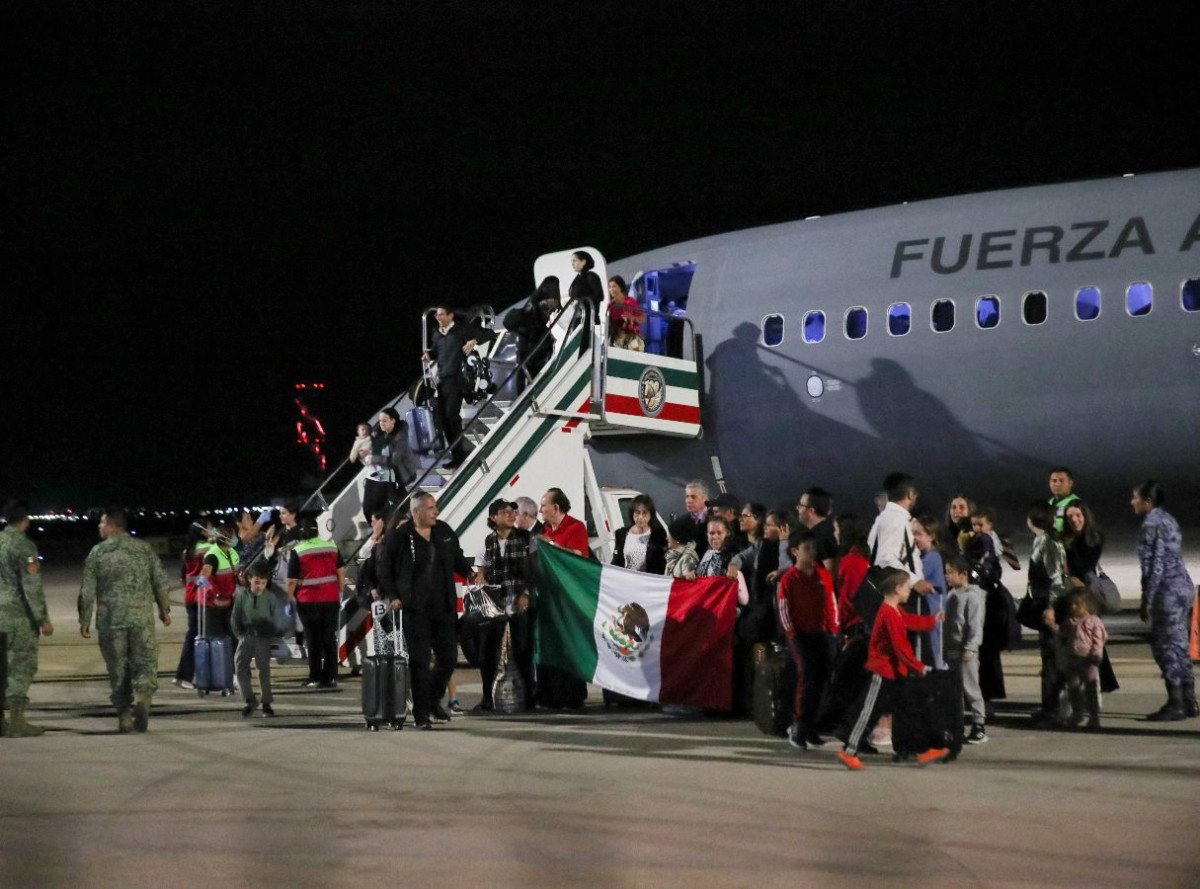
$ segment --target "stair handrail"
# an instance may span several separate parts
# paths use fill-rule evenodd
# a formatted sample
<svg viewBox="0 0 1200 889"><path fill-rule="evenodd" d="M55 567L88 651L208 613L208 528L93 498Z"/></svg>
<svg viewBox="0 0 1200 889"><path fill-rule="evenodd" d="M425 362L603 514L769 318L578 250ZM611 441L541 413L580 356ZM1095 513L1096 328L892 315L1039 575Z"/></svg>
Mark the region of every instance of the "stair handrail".
<svg viewBox="0 0 1200 889"><path fill-rule="evenodd" d="M515 375L523 370L530 357L536 354L542 345L553 339L553 333L559 319L570 310L580 308L580 323L586 325L591 324L591 304L585 300L568 300L549 320L546 329L530 351L530 355L523 361L518 363L482 404L476 410L477 415L491 406ZM437 454L432 465L409 486L400 502L409 497L438 469L438 461L448 453L452 453L455 447L465 441L467 436L466 425L464 431ZM532 391L532 387L527 385L510 404L509 411L516 410L518 406ZM550 361L543 368L550 366ZM595 330L590 335L595 336ZM559 356L563 355L560 349Z"/></svg>

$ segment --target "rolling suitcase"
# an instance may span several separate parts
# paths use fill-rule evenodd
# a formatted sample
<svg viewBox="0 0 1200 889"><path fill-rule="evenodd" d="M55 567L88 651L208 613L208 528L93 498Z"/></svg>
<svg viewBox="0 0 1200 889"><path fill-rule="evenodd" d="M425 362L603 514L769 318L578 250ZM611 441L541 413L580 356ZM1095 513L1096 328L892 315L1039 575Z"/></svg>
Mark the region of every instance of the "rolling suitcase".
<svg viewBox="0 0 1200 889"><path fill-rule="evenodd" d="M902 761L934 747L944 747L950 750L950 759L956 758L963 745L962 691L961 674L954 670L929 670L924 676L909 676L900 681L900 689L896 711L893 715L892 739L895 761Z"/></svg>
<svg viewBox="0 0 1200 889"><path fill-rule="evenodd" d="M439 437L431 410L427 407L419 406L411 409L406 413L407 432L409 445L414 453L423 454L428 454L438 449Z"/></svg>
<svg viewBox="0 0 1200 889"><path fill-rule="evenodd" d="M798 675L795 662L787 646L773 643L756 650L756 662L754 666L753 711L755 723L764 734L785 737L792 721Z"/></svg>
<svg viewBox="0 0 1200 889"><path fill-rule="evenodd" d="M204 600L206 591L202 590L199 599L199 633L196 638L194 647L195 667L194 684L199 695L204 696L213 691L219 691L223 697L231 694L233 687L233 645L230 637L208 637L207 632L207 608Z"/></svg>
<svg viewBox="0 0 1200 889"><path fill-rule="evenodd" d="M362 710L366 726L370 731L377 731L381 725L388 725L397 730L402 730L406 718L409 678L407 654L402 633L402 612L395 612L393 617L386 602L377 601L372 603L372 628L368 644L368 654L362 665Z"/></svg>

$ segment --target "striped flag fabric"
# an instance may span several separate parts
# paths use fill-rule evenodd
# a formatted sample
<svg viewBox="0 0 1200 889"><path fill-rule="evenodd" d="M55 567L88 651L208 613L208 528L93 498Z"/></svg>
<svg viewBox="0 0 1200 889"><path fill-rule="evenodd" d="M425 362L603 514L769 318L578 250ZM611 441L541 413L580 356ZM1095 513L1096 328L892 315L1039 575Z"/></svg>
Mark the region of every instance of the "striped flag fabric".
<svg viewBox="0 0 1200 889"><path fill-rule="evenodd" d="M668 704L687 704L722 710L731 709L733 634L737 601L737 582L725 577L685 581L601 564L548 544L538 548L538 664L548 665L631 698Z"/></svg>

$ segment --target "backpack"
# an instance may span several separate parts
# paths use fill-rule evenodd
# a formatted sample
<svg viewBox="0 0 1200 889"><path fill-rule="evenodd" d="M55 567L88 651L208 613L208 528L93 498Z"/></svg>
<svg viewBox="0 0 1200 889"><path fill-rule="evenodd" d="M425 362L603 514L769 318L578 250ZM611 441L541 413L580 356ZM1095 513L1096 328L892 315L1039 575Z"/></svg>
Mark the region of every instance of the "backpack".
<svg viewBox="0 0 1200 889"><path fill-rule="evenodd" d="M873 628L874 622L880 606L883 604L883 598L879 590L885 568L874 564L877 556L878 542L877 538L871 552L871 566L851 598L851 603L855 613L862 619L865 631L869 634ZM914 555L915 546L905 529L905 543L906 547L901 560L906 564L911 572L915 568Z"/></svg>

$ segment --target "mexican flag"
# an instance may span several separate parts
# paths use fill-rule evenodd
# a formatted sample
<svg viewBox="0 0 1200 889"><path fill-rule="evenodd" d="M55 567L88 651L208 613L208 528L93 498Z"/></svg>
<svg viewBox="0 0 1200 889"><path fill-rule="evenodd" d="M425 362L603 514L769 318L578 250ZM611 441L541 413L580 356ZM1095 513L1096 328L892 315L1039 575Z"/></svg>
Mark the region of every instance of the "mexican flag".
<svg viewBox="0 0 1200 889"><path fill-rule="evenodd" d="M599 564L558 547L545 545L538 547L538 663L557 668L609 690L641 700L696 705L714 709L732 708L732 651L737 599L737 582L727 578L699 578L691 582Z"/></svg>

